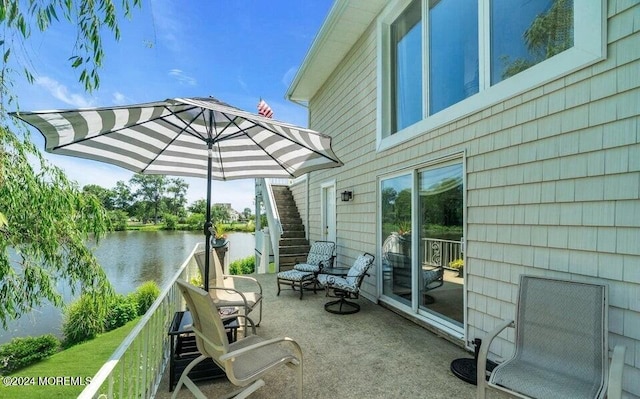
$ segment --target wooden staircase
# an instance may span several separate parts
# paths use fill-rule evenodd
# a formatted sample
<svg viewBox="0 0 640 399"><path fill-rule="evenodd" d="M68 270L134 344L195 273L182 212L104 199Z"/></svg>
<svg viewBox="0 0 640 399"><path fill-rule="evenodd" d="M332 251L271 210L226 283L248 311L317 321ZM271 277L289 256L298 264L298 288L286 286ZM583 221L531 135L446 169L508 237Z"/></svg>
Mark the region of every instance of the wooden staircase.
<svg viewBox="0 0 640 399"><path fill-rule="evenodd" d="M306 260L310 247L309 241L305 237L305 233L304 226L292 194L287 186L272 186L273 194L283 230L283 233L279 242L279 259L280 271L291 270L295 264Z"/></svg>

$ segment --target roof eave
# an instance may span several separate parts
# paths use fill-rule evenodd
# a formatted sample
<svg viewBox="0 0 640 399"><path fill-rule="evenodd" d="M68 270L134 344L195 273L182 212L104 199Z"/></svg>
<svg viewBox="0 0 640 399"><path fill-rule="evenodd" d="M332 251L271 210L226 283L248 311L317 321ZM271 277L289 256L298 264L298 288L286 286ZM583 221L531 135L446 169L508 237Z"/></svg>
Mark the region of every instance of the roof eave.
<svg viewBox="0 0 640 399"><path fill-rule="evenodd" d="M312 44L285 95L290 101L299 102L307 102L312 98L351 48L375 19L385 5L386 0L336 0Z"/></svg>

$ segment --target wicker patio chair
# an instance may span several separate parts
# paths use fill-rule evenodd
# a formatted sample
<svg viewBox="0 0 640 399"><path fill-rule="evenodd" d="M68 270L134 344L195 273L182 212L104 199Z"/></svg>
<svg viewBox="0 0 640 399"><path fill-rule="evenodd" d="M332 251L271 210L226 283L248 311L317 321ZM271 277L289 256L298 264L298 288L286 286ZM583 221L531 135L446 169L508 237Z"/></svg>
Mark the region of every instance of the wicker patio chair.
<svg viewBox="0 0 640 399"><path fill-rule="evenodd" d="M222 266L216 253L212 248L210 255L209 280L209 292L215 304L218 308L227 307L236 307L242 309L245 315L249 316L258 307L259 316L255 325L259 326L262 316L262 288L260 283L253 277L234 275L227 275L223 274ZM204 280L205 251L200 251L195 253L195 258L201 274ZM254 286L254 291L247 291L235 289L235 280L241 280L249 282ZM247 327L245 318L245 328Z"/></svg>
<svg viewBox="0 0 640 399"><path fill-rule="evenodd" d="M210 358L223 370L231 383L242 388L225 397L244 398L266 384L261 378L265 374L283 365L290 366L296 370L297 380L297 397L302 399L303 383L303 355L300 347L293 339L286 337L269 339L267 340L256 335L246 335L249 331L245 330L245 337L229 343L222 319L211 297L207 292L180 279L177 283L191 313L193 321L192 328L196 338L196 345L201 355L192 361L184 370L171 397L175 399L183 384L198 398L207 398L188 376L189 372L197 365L205 359Z"/></svg>
<svg viewBox="0 0 640 399"><path fill-rule="evenodd" d="M521 276L515 321L504 321L483 340L479 352L477 368L477 399L484 399L487 388L492 388L516 397L527 398L603 398L608 390L608 398L620 398L624 348L618 345L614 350L610 376L608 353L607 286L532 276ZM488 351L492 341L505 327L515 327L515 351L513 357L503 362L494 369L487 383L485 370Z"/></svg>

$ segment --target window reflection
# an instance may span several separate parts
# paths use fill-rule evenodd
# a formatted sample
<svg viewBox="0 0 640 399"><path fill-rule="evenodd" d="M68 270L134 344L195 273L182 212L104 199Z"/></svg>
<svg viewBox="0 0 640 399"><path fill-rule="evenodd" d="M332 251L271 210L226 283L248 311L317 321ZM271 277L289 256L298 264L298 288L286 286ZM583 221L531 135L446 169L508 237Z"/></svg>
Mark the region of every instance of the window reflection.
<svg viewBox="0 0 640 399"><path fill-rule="evenodd" d="M573 0L492 0L491 5L491 85L495 84L559 53L574 46Z"/></svg>
<svg viewBox="0 0 640 399"><path fill-rule="evenodd" d="M476 6L469 6L468 0L450 0L436 1L430 1L429 22L429 115L434 114L478 92L479 88L478 25L478 11Z"/></svg>
<svg viewBox="0 0 640 399"><path fill-rule="evenodd" d="M392 128L393 132L400 130L422 119L422 37L421 0L415 0L400 16L391 26L392 53L393 83L393 91L392 100L393 115Z"/></svg>
<svg viewBox="0 0 640 399"><path fill-rule="evenodd" d="M412 199L412 175L405 175L399 177L383 180L381 186L382 232L381 230L382 243L383 293L400 301L407 304L411 304L412 282L411 241Z"/></svg>

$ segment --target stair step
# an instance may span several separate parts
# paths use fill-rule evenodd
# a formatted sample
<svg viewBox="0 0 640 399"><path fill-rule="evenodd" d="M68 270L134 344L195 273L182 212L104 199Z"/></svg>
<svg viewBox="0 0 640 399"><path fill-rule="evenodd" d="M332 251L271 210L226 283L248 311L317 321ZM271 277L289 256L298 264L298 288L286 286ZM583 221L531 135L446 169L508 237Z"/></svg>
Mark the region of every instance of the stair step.
<svg viewBox="0 0 640 399"><path fill-rule="evenodd" d="M288 246L308 246L310 245L307 239L305 238L295 237L291 238L286 237L282 238L281 238L279 243L281 247Z"/></svg>
<svg viewBox="0 0 640 399"><path fill-rule="evenodd" d="M281 255L290 254L305 254L305 258L306 257L309 251L310 246L308 245L298 245L294 246L281 246L279 247L279 251Z"/></svg>
<svg viewBox="0 0 640 399"><path fill-rule="evenodd" d="M298 238L303 239L305 238L305 234L304 230L300 230L298 231L284 231L282 235L281 234L281 239L289 239Z"/></svg>

